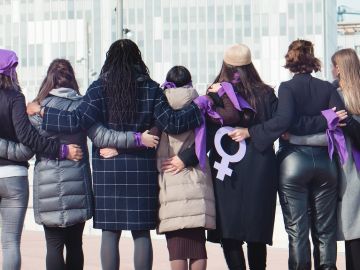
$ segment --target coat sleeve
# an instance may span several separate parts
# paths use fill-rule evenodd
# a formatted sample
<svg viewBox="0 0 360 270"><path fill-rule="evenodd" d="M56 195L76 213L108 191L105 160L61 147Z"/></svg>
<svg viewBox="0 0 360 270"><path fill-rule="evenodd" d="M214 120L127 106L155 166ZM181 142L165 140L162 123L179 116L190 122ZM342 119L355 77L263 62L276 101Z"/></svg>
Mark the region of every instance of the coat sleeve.
<svg viewBox="0 0 360 270"><path fill-rule="evenodd" d="M60 149L60 144L59 140L55 139L51 139L41 136L31 124L26 113L25 99L22 94L16 96L13 101L12 108L12 120L14 124L14 127L17 138L21 143L31 148L33 152L38 152L48 156L53 159L55 159L58 157Z"/></svg>
<svg viewBox="0 0 360 270"><path fill-rule="evenodd" d="M195 152L195 146L194 144L189 147L178 153L178 156L181 160L184 163L185 167L195 167L199 162Z"/></svg>
<svg viewBox="0 0 360 270"><path fill-rule="evenodd" d="M3 158L14 161L21 162L27 161L32 158L34 154L32 150L28 147L20 143L18 143L4 139L0 138L0 157Z"/></svg>
<svg viewBox="0 0 360 270"><path fill-rule="evenodd" d="M351 116L349 116L346 121L346 126L343 127L344 132L352 139L352 142L357 149L360 149L360 123Z"/></svg>
<svg viewBox="0 0 360 270"><path fill-rule="evenodd" d="M225 125L235 125L239 123L240 119L240 112L236 109L227 95L223 95L221 99L222 99L223 107L219 106L215 106L215 111L222 117L224 126ZM209 117L208 120L209 120L213 122L218 123L218 121Z"/></svg>
<svg viewBox="0 0 360 270"><path fill-rule="evenodd" d="M173 110L170 106L165 95L160 87L157 91L157 95L155 103L154 113L154 117L156 125L161 131L164 131L170 134L179 134L198 127L202 123L202 119L201 112L197 106L193 102L189 105L179 110Z"/></svg>
<svg viewBox="0 0 360 270"><path fill-rule="evenodd" d="M300 136L309 135L315 134L323 132L327 129L327 122L325 118L320 114L321 115L313 116L300 116L294 124L293 123L291 127L289 130L290 133L296 135Z"/></svg>
<svg viewBox="0 0 360 270"><path fill-rule="evenodd" d="M68 133L76 133L82 130L87 130L97 122L101 122L102 112L102 97L100 93L101 89L98 84L93 83L89 88L86 94L83 98L82 101L76 109L70 112L68 111L63 111L53 108L45 107L42 125L42 129L49 131Z"/></svg>
<svg viewBox="0 0 360 270"><path fill-rule="evenodd" d="M276 112L274 117L265 122L250 127L249 130L250 135L255 146L261 152L272 146L274 141L283 133L288 130L290 126L295 114L294 105L294 98L291 90L286 84L282 83L279 88L279 96L277 108Z"/></svg>
<svg viewBox="0 0 360 270"><path fill-rule="evenodd" d="M94 145L100 148L104 148L107 147L119 149L135 148L136 146L134 135L134 132L130 131L118 131L111 129L106 128L106 127L99 123L94 124L88 131L88 136L92 141Z"/></svg>

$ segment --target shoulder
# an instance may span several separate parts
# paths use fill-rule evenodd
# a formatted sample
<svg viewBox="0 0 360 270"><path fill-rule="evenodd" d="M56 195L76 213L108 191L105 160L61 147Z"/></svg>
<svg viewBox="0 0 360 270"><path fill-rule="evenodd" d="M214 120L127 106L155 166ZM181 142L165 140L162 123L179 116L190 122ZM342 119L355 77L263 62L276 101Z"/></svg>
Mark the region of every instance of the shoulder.
<svg viewBox="0 0 360 270"><path fill-rule="evenodd" d="M21 92L17 90L2 90L1 88L0 92L2 96L8 99L14 99L18 98L23 99L25 98L22 92Z"/></svg>
<svg viewBox="0 0 360 270"><path fill-rule="evenodd" d="M89 100L93 101L104 98L103 97L103 88L104 84L102 80L100 79L98 79L91 84L87 90L86 94L84 95L83 100Z"/></svg>
<svg viewBox="0 0 360 270"><path fill-rule="evenodd" d="M146 78L146 79L139 81L138 82L138 88L151 91L162 91L162 88L161 90L160 85L149 77Z"/></svg>

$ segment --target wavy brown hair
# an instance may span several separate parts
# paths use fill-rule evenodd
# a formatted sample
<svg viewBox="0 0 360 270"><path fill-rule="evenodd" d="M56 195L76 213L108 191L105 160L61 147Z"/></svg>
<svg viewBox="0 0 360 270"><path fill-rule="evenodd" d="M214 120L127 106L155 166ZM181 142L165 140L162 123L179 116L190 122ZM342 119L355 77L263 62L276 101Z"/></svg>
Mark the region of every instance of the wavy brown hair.
<svg viewBox="0 0 360 270"><path fill-rule="evenodd" d="M288 69L293 73L308 73L317 72L321 70L321 63L319 59L314 56L314 47L311 41L304 40L296 40L289 45L287 54L285 56L286 63L284 67Z"/></svg>
<svg viewBox="0 0 360 270"><path fill-rule="evenodd" d="M16 90L21 92L21 88L18 81L17 74L15 71L13 74L14 75L12 78L9 76L5 76L7 75L0 74L0 89L7 90Z"/></svg>
<svg viewBox="0 0 360 270"><path fill-rule="evenodd" d="M47 71L47 74L43 81L41 85L37 96L34 101L40 102L44 100L49 94L51 90L64 87L65 88L70 88L76 91L80 96L79 88L78 84L76 80L74 70L71 64L68 60L64 59L54 59L51 63Z"/></svg>
<svg viewBox="0 0 360 270"><path fill-rule="evenodd" d="M338 51L333 55L331 59L334 66L338 69L339 73L338 75L340 87L342 90L346 107L351 113L356 114L360 114L360 62L355 50L349 48L347 49L343 49Z"/></svg>
<svg viewBox="0 0 360 270"><path fill-rule="evenodd" d="M263 82L253 64L251 63L247 65L241 66L234 66L227 64L223 61L222 67L219 73L213 83L231 82L237 92L256 110L258 105L261 98L261 92L274 91L271 87Z"/></svg>

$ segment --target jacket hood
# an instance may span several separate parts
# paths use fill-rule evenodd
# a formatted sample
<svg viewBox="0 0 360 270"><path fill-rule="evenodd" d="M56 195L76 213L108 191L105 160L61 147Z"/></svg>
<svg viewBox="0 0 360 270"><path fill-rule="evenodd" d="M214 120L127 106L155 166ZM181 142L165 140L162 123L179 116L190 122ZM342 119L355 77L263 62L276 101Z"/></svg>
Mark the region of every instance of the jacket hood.
<svg viewBox="0 0 360 270"><path fill-rule="evenodd" d="M55 96L72 100L78 100L82 98L82 96L80 95L74 90L70 88L58 88L50 91L49 94Z"/></svg>

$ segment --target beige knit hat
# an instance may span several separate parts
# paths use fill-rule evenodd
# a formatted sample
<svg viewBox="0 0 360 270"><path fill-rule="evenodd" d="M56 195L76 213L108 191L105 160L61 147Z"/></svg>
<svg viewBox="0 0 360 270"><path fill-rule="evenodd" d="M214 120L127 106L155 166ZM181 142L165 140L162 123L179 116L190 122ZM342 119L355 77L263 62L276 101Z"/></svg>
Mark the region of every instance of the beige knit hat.
<svg viewBox="0 0 360 270"><path fill-rule="evenodd" d="M224 57L224 62L227 64L234 66L241 66L250 64L252 62L251 58L251 54L250 50L246 45L242 44L234 44L229 47L225 50Z"/></svg>

